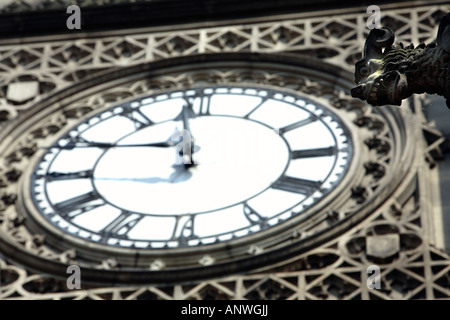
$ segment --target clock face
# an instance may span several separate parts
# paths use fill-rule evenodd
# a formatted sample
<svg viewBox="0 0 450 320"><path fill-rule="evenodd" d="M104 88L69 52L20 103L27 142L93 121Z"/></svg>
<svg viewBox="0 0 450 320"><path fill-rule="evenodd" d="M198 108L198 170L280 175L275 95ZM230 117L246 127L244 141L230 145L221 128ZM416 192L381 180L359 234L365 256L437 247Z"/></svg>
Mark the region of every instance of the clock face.
<svg viewBox="0 0 450 320"><path fill-rule="evenodd" d="M298 216L317 203L336 187L345 174L352 158L352 143L347 130L337 115L320 105L304 97L261 87L238 87L222 86L173 91L141 98L112 107L81 122L47 148L34 170L31 186L31 196L38 211L49 223L71 235L88 241L116 247L151 249L190 247L230 241L260 232Z"/></svg>

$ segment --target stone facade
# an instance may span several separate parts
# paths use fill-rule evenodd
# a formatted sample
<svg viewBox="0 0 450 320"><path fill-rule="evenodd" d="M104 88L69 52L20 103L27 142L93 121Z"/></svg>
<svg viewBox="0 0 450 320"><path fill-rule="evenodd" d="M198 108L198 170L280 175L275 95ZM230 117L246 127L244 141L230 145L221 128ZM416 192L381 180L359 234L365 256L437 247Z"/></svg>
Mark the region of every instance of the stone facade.
<svg viewBox="0 0 450 320"><path fill-rule="evenodd" d="M374 108L351 97L348 90L355 63L360 57L365 39L370 30L366 26L366 7L294 14L241 21L221 21L209 26L193 25L140 30L103 32L71 40L70 34L38 38L0 40L0 129L3 139L0 145L0 299L153 299L157 300L238 299L364 299L448 299L450 295L450 258L445 249L440 207L438 166L443 154L441 147L446 140L421 111L430 98L426 95L416 96L404 101L400 107ZM348 205L345 210L327 212L323 220L302 229L305 234L317 232L351 216L356 220L334 238L324 238L321 242L294 256L247 272L237 272L191 282L139 285L123 283L119 286L86 284L79 290L68 290L64 277L52 277L22 266L16 262L18 255L10 254L13 247L39 259L69 264L77 261L77 253L72 250L57 253L46 245L45 235L29 230L20 213L19 188L28 164L41 142L99 105L114 102L147 90L188 86L196 81L219 84L247 82L289 88L322 99L332 107L348 114L358 133L363 153L360 158L360 183L349 188ZM45 122L21 129L23 119L65 90L99 75L125 67L130 68L178 57L187 59L196 55L225 53L240 55L244 59L249 53L273 55L312 56L343 71L342 79L328 76L324 70L306 75L271 70L266 66L259 72L248 73L245 67L227 67L216 60L207 71L195 70L156 76L152 79L129 82L72 104L61 113L56 113ZM435 3L428 6L392 4L381 7L381 24L390 26L396 33L398 41L417 43L434 41L441 16L450 11L450 5ZM368 266L379 265L381 273L381 289L371 289L367 286ZM105 259L96 266L103 271L117 269L117 260ZM22 135L12 136L6 133L20 131Z"/></svg>

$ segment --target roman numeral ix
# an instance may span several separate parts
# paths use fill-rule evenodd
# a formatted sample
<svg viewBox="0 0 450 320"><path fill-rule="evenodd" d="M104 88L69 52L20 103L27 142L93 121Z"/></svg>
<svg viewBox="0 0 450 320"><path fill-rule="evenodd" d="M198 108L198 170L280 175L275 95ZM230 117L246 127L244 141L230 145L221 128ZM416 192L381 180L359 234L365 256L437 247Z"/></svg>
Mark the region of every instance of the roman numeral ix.
<svg viewBox="0 0 450 320"><path fill-rule="evenodd" d="M80 195L57 203L54 206L55 210L58 211L61 216L67 218L72 219L79 215L96 208L104 205L105 203L101 197L94 191L91 191Z"/></svg>

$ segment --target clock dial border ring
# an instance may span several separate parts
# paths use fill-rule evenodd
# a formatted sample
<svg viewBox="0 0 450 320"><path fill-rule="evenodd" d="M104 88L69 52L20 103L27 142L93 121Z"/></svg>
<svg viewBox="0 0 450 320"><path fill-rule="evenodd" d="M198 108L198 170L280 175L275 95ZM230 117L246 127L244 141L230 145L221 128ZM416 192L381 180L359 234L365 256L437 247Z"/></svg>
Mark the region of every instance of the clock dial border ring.
<svg viewBox="0 0 450 320"><path fill-rule="evenodd" d="M69 128L63 132L60 136L63 137L67 135L70 132L74 130L74 128ZM300 96L297 93L297 97L302 97L300 98L305 100L309 103L316 103L310 99ZM280 233L276 225L275 227L274 225L273 230L271 233L276 234ZM245 236L242 237L231 241L237 241L238 239L242 239L242 240L238 242L245 242ZM183 247L185 248L181 248L181 250L189 250L189 247ZM297 218L299 219L291 218L292 219L296 220L300 219L302 220L305 218L299 217ZM341 127L345 130L347 130L345 126L345 125ZM103 153L98 157L100 158L105 154ZM302 215L305 213L306 216L306 212L303 212L299 215ZM172 248L170 249L176 251L176 248ZM89 117L86 121L82 121L85 122L89 121ZM266 89L265 87L261 87L261 89ZM218 86L217 87L221 88L224 86ZM320 119L318 119L322 122L324 120ZM295 94L293 93L285 93L288 94ZM331 170L330 172L327 177L331 174ZM168 92L164 92L165 95ZM340 118L339 121L343 121ZM297 224L294 221L293 224ZM215 244L211 244L212 247ZM151 251L154 249L148 249ZM255 88L253 87L247 87L250 88ZM353 147L350 146L351 150ZM288 145L287 141L285 143ZM335 158L334 162L334 164L336 160ZM334 165L333 163L333 168L335 165L335 163ZM335 140L335 137L332 138ZM283 170L286 171L286 168ZM333 193L333 189L331 192ZM143 97L146 98L146 96ZM110 108L106 109L109 110L109 109ZM102 112L98 113L101 114L101 113ZM283 140L285 140L284 137ZM338 182L341 183L341 182L342 181ZM289 209L290 208L286 209L289 210Z"/></svg>

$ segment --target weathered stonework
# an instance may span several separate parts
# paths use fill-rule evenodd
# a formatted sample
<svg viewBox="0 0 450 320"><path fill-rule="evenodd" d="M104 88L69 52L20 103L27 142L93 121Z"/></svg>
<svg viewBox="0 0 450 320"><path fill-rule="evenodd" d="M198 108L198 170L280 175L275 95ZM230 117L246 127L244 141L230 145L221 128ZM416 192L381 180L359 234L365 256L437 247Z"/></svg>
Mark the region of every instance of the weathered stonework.
<svg viewBox="0 0 450 320"><path fill-rule="evenodd" d="M442 18L439 28L436 41L426 45L422 43L416 47L412 44L406 47L401 43L397 45L393 45L395 35L393 31L387 27L372 30L366 40L364 48L364 58L355 64L355 82L359 85L351 90L352 96L368 102L375 107L389 104L401 105L402 100L416 93L438 94L447 98L447 105L450 109L450 13Z"/></svg>

